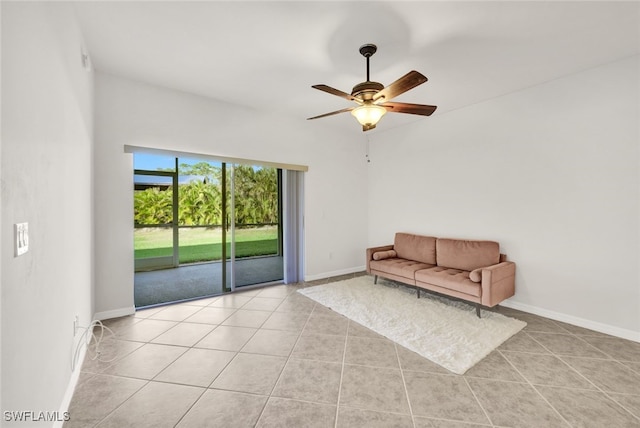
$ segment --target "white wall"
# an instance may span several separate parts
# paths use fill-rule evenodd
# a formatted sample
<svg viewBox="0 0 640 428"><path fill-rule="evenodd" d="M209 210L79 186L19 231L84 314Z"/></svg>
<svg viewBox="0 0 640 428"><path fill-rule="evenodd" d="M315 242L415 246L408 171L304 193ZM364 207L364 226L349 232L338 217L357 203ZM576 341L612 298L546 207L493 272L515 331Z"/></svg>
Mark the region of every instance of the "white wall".
<svg viewBox="0 0 640 428"><path fill-rule="evenodd" d="M506 96L440 115L436 114L409 126L375 134L371 137L369 179L369 245L391 243L395 231L407 231L438 236L497 240L508 257L517 263L516 294L508 303L513 306L640 340L639 213L639 77L638 56L562 78Z"/></svg>
<svg viewBox="0 0 640 428"><path fill-rule="evenodd" d="M78 314L81 325L88 325L93 314L92 169L92 74L85 71L80 64L82 40L71 6L60 4L2 2L2 141L1 154L2 204L2 272L2 411L56 411L61 408L71 377L71 357L74 347L73 318ZM29 222L30 248L27 254L15 258L12 245L13 223Z"/></svg>
<svg viewBox="0 0 640 428"><path fill-rule="evenodd" d="M133 198L132 155L124 153L124 145L142 146L208 155L214 155L293 164L309 165L305 180L306 278L310 279L363 269L367 227L365 142L355 125L353 135L333 132L324 123L262 114L250 109L189 94L140 83L101 73L96 73L96 148L95 152L96 270L96 311L100 317L122 314L133 309Z"/></svg>

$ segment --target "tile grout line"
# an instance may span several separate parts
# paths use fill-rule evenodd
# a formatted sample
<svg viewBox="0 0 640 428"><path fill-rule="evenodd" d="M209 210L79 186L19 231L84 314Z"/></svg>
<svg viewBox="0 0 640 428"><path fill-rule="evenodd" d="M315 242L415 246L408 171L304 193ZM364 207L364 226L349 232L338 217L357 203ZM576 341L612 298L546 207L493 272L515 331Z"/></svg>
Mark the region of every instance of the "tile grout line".
<svg viewBox="0 0 640 428"><path fill-rule="evenodd" d="M97 422L94 426L98 425L108 418L135 396L143 389L150 384L152 380L150 379L132 378L145 381L145 383L129 397L109 412L101 419ZM143 342L135 341L133 342L143 343L143 345L131 352L126 355L127 356L140 349L151 342L149 341ZM111 374L112 376L122 378L130 378L127 376L123 376L115 374ZM101 370L103 371L112 366L116 364L115 362L115 363ZM152 340L160 336L163 332L149 340ZM174 360L167 365L169 365L179 358L179 356ZM176 326L173 326L168 329L165 332L171 329ZM130 326L126 330L131 328L134 326ZM180 323L177 321L176 325ZM118 360L124 359L124 357ZM145 318L143 319L149 319Z"/></svg>
<svg viewBox="0 0 640 428"><path fill-rule="evenodd" d="M502 352L503 351L497 350L500 354L507 362L525 381L535 392L560 418L560 419L566 423L569 428L574 426L565 419L565 418L542 394L529 380ZM541 344L536 341L536 342L545 349L550 352L550 354L557 358L557 356ZM531 339L535 341L534 337Z"/></svg>
<svg viewBox="0 0 640 428"><path fill-rule="evenodd" d="M109 412L101 419L93 425L95 427L99 425L113 414L126 403L139 393L144 388L151 383L151 380L146 380L146 383L143 385L124 401ZM116 376L119 377L123 377L121 376Z"/></svg>
<svg viewBox="0 0 640 428"><path fill-rule="evenodd" d="M187 385L170 382L154 381L155 378L164 371L186 353L190 349L201 349L199 348L193 348L202 338L192 346L188 346L164 344L164 346L173 346L187 348L184 352L177 357L150 379L132 378L147 381L144 385L122 403L110 412L95 425L96 427L125 404L143 389L153 382L165 383L169 384L202 388L202 392L178 420L174 426L180 423L182 420L193 407L202 397L220 374L220 373L212 380L208 387L202 387L191 385ZM131 354L142 347L147 344L156 344L151 342L163 334L176 327L187 319L210 305L202 306L202 307L181 321L169 320L158 320L161 321L167 321L176 322L176 324L165 331L159 334L146 342L137 342L144 344L140 347L126 355ZM225 369L229 364L241 352L236 350L236 355L225 365ZM218 324L210 331L213 331L222 324ZM126 376L113 375L117 377L130 378ZM148 320L151 318L145 318L141 320ZM161 312L167 308L157 311ZM233 308L237 311L240 308Z"/></svg>
<svg viewBox="0 0 640 428"><path fill-rule="evenodd" d="M176 422L174 425L174 427L178 426L185 417L197 403L201 400L204 395L209 389L208 387L205 387L201 393L194 401L186 410L182 415Z"/></svg>
<svg viewBox="0 0 640 428"><path fill-rule="evenodd" d="M279 375L270 392L266 397L267 398L262 408L254 426L258 426L257 425L261 418L270 400L271 396L281 377L291 356L292 351L293 353L293 347ZM251 339L256 335L258 331L262 329L262 327L266 322L266 320L261 324L260 328L259 326L254 333L247 341L242 347L239 351L236 352L236 356L234 356L234 360L235 359L237 355L241 353L242 350ZM302 330L301 330L296 341L296 344L294 344L294 348L302 333ZM277 306L275 309L271 311L272 316L275 312L276 312ZM221 371L216 377L216 379L223 372ZM215 379L213 380L210 386L215 382ZM305 326L308 321L308 317L305 323ZM284 301L288 296L283 299L282 299L284 303ZM257 296L252 296L252 297L249 301L253 299L253 297ZM230 364L231 360L227 365ZM244 306L243 304L241 307ZM278 307L280 306L279 304Z"/></svg>
<svg viewBox="0 0 640 428"><path fill-rule="evenodd" d="M189 346L171 345L165 345L168 346L178 346L188 348L183 353L178 356L152 377L138 392L148 385L163 372L189 351L190 349L194 349L193 345ZM194 401L179 418L173 426L177 426L187 414L193 407L202 397L208 389L206 386L205 388L199 387L203 389L198 397ZM176 327L184 322L184 320L177 322L177 324L154 338L153 340L157 339L158 337ZM201 311L205 307L200 307L200 309L195 312L187 317L185 319ZM197 387L193 385L185 385L183 386ZM129 399L125 401L125 402L133 397L133 395ZM195 342L198 343L201 339ZM160 382L159 380L154 382ZM148 344L152 342L147 342Z"/></svg>
<svg viewBox="0 0 640 428"><path fill-rule="evenodd" d="M640 415L637 416L630 410L622 404L618 402L618 401L614 399L606 392L603 393L612 401L619 406L628 413L634 418L640 421ZM627 395L632 395L633 397L633 394L629 394Z"/></svg>
<svg viewBox="0 0 640 428"><path fill-rule="evenodd" d="M501 355L526 382L527 384L531 386L534 390L553 410L568 426L572 427L572 424L567 421L564 416L560 413L558 409L549 402L542 394L529 380L521 371L517 369L513 363L503 354L499 351ZM540 342L532 335L525 331L525 334L532 340L544 349L551 355L557 358L559 358L556 353Z"/></svg>
<svg viewBox="0 0 640 428"><path fill-rule="evenodd" d="M338 428L338 423L340 404L343 378L346 358L347 346L348 342L349 332L350 325L352 321L347 317L347 327L344 340L344 344L342 361L341 368L340 379L338 391L338 395L336 405L335 419L334 424L334 428ZM317 306L320 303L316 303Z"/></svg>
<svg viewBox="0 0 640 428"><path fill-rule="evenodd" d="M399 369L400 367L400 372L402 379L403 384L411 418L413 428L416 428L415 418L412 407L411 402L406 384L406 380L404 374L404 372L400 358L397 346L399 345L392 340L394 347Z"/></svg>
<svg viewBox="0 0 640 428"><path fill-rule="evenodd" d="M214 378L209 385L205 390L205 392L209 390L215 389L216 388L211 388L213 384L215 381L229 365L233 361L235 360L237 356L241 353L242 350L246 345L257 333L262 327L266 321L266 319L259 327L255 329L256 331L250 336L246 342L239 350L235 351L235 355ZM248 301L243 304L238 308L232 308L236 310L226 318L223 322L256 297L258 295L253 295ZM268 403L271 394L269 394L266 401L262 408L259 416L256 420L256 425L263 413ZM270 311L272 315L276 312L275 311L276 308ZM182 417L184 418L188 412ZM223 324L219 324L216 328L221 325ZM282 298L283 302L286 297L285 297L283 300ZM280 377L282 373L281 371L280 375ZM263 395L257 394L258 395L262 396ZM195 402L199 401L200 397L197 401ZM284 371L284 367L283 365L283 369ZM194 403L191 407L193 407ZM286 367L286 362L285 365ZM276 383L277 385L277 380ZM274 387L275 389L275 384ZM204 391L203 394L204 396Z"/></svg>
<svg viewBox="0 0 640 428"><path fill-rule="evenodd" d="M572 370L594 387L596 391L601 393L610 400L634 418L640 420L640 416L637 416L631 411L612 397L609 392L614 393L613 391L608 392L598 386L575 368L569 363L563 359L563 357L603 361L614 362L624 367L628 367L610 354L598 348L582 338L581 336L569 331L568 334L585 343L590 347L605 355L608 358L594 357L587 357L572 355L557 354L549 349L537 340L536 340L534 336L529 335L533 340L547 350L552 355L569 367ZM530 385L541 395L542 395L533 383ZM551 385L545 385L549 387L555 387ZM576 388L565 388L568 389L578 389ZM564 387L558 386L559 389Z"/></svg>
<svg viewBox="0 0 640 428"><path fill-rule="evenodd" d="M468 379L463 375L459 375L464 381L467 387L472 394L477 403L483 412L485 416L489 422L490 426L494 427L495 425L488 413L482 405L475 392L469 383Z"/></svg>
<svg viewBox="0 0 640 428"><path fill-rule="evenodd" d="M608 357L608 359L617 361L617 359L610 354L598 348L587 341L580 336L573 334L572 333L573 336L590 347L591 348L599 352L600 352Z"/></svg>
<svg viewBox="0 0 640 428"><path fill-rule="evenodd" d="M207 336L212 333L220 327L225 325L222 324L227 320L246 304L256 296L250 296L251 298L246 302L238 307L232 307L228 308L223 306L218 309L234 309L234 312L225 317L220 323L216 324L214 328L208 333L197 341L191 348L200 349L204 349L217 350L212 348L196 348L196 345L202 341ZM236 354L231 360L225 367L226 368L230 362L234 360L241 351L244 344L238 351L219 350L222 351L235 352ZM260 328L256 328L254 333L247 339L247 343L253 338L259 329ZM211 307L212 304L222 299L225 295L224 295L219 299L217 299L213 302L206 306L206 308ZM226 327L231 327L250 328L252 327L233 326L224 326ZM220 373L219 373L211 384L216 380Z"/></svg>
<svg viewBox="0 0 640 428"><path fill-rule="evenodd" d="M633 412L628 409L622 404L616 400L610 395L611 393L616 394L616 392L612 391L606 391L598 386L575 368L569 363L562 358L562 355L555 356L572 370L592 385L594 386L595 390L586 390L589 391L600 392L609 399L636 419L640 420L640 416L636 416ZM619 361L614 359L612 360L603 360L601 361L612 361L624 367L627 367ZM627 394L629 395L635 396L635 394ZM579 357L573 357L576 358L581 358ZM618 393L621 394L626 394L624 393Z"/></svg>
<svg viewBox="0 0 640 428"><path fill-rule="evenodd" d="M133 328L133 325L145 320L174 322L175 325L162 332L146 341L141 341L118 338L118 333L114 333L113 340L137 343L142 343L141 346L124 355L114 359L113 363L102 369L97 373L91 372L92 376L101 375L127 379L135 379L144 381L145 383L125 400L96 422L94 426L98 425L108 418L135 396L143 389L153 382L160 383L201 388L202 392L198 397L178 420L176 425L182 420L191 409L202 397L209 387L204 387L171 382L155 381L154 379L191 349L199 349L194 347L201 339L197 341L194 345L189 346L170 344L165 344L153 343L152 341L184 322L188 324L185 320L199 312L203 309L210 306L215 301L205 306L197 306L199 309L182 320L178 321L172 320L152 319L148 317L143 318L139 318L139 321L126 328L125 331ZM187 349L170 362L150 379L139 378L114 374L104 373L104 371L148 344L185 348ZM161 312L169 308L164 308L154 312L151 316ZM211 331L215 330L220 324L217 324ZM236 350L236 356L240 352ZM215 380L215 378L209 385L210 386ZM135 319L135 312L133 316ZM225 367L230 363L228 362ZM253 295L250 300L254 297Z"/></svg>
<svg viewBox="0 0 640 428"><path fill-rule="evenodd" d="M293 352L299 341L305 328L308 323L310 318L314 311L317 304L316 303L310 312L302 328L299 332L296 341L291 349L288 356L278 377L272 388L258 417L254 426L257 426L263 416L267 406L272 397L273 392L277 386L280 381L285 370L288 364L292 357ZM276 313L275 309L272 313ZM286 298L283 299L283 303Z"/></svg>

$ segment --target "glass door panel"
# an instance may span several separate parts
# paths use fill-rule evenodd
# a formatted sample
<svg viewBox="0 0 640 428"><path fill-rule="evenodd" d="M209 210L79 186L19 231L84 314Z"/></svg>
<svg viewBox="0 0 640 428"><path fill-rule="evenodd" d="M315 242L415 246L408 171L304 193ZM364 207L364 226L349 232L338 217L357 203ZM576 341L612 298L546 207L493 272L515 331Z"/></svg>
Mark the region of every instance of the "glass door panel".
<svg viewBox="0 0 640 428"><path fill-rule="evenodd" d="M136 271L157 269L177 266L178 262L177 243L177 232L174 221L176 209L174 189L177 183L177 174L170 172L136 170L134 176L134 243L135 265Z"/></svg>
<svg viewBox="0 0 640 428"><path fill-rule="evenodd" d="M233 213L233 224L231 240L232 265L235 288L283 280L283 267L281 229L281 205L280 201L281 173L278 169L246 165L233 165L232 193L231 198Z"/></svg>
<svg viewBox="0 0 640 428"><path fill-rule="evenodd" d="M188 267L193 271L197 271L208 277L198 279L200 294L205 295L214 295L223 293L225 289L222 279L223 273L223 217L222 166L220 162L207 161L196 158L179 158L179 203L179 262L182 267Z"/></svg>

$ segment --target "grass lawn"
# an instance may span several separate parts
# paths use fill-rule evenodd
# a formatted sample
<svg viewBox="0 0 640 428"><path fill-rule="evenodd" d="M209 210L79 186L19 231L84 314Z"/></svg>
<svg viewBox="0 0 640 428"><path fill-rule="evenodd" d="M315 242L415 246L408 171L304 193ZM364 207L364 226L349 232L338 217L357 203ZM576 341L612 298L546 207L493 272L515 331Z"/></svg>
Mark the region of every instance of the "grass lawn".
<svg viewBox="0 0 640 428"><path fill-rule="evenodd" d="M179 233L179 257L180 263L189 263L203 261L221 260L222 251L222 237L220 228L180 228ZM236 243L236 257L244 257L277 254L278 250L278 230L276 226L266 226L258 228L236 229L235 235ZM171 228L163 229L150 229L135 229L134 240L135 258L141 258L167 256L172 255L172 233ZM227 242L227 255L230 255L230 244ZM231 238L228 231L227 240Z"/></svg>

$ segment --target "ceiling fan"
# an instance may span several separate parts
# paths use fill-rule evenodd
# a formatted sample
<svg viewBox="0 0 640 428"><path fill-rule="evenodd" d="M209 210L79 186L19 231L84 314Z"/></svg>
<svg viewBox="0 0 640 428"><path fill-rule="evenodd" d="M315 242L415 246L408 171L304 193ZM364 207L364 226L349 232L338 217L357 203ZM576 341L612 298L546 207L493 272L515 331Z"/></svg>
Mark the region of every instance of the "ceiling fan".
<svg viewBox="0 0 640 428"><path fill-rule="evenodd" d="M358 106L343 109L309 118L311 120L350 111L362 126L364 132L373 129L381 118L387 112L403 113L428 116L436 110L437 106L394 102L389 101L395 97L427 81L427 77L416 71L411 71L385 88L381 83L370 81L370 74L369 59L377 50L377 46L373 44L365 44L359 48L359 52L366 58L367 72L365 81L354 86L350 94L322 84L311 87L345 99L356 102Z"/></svg>

